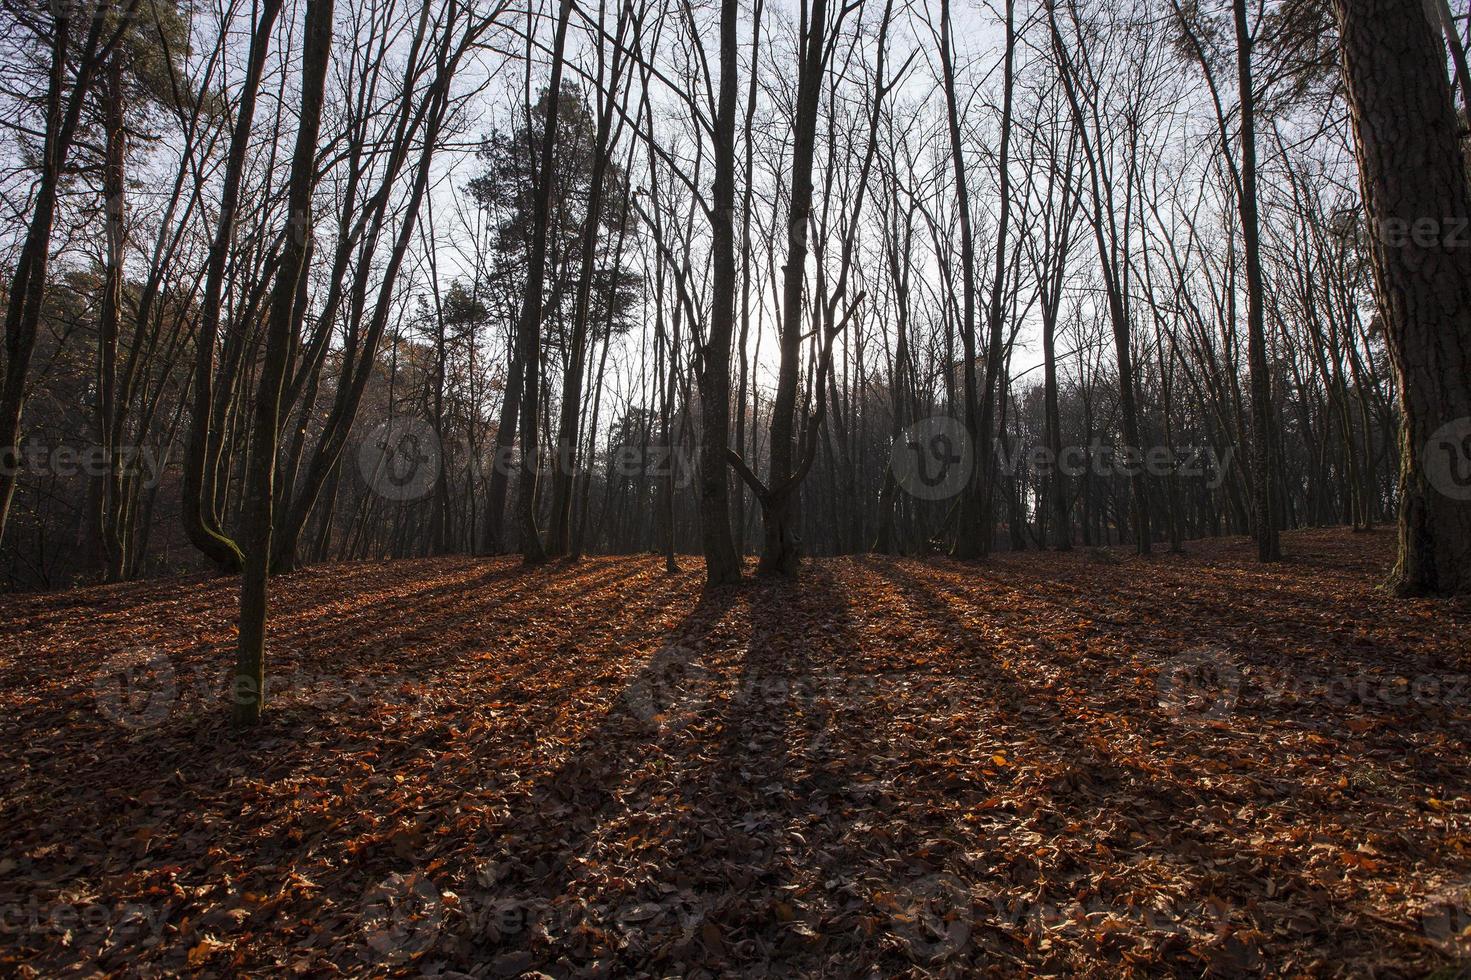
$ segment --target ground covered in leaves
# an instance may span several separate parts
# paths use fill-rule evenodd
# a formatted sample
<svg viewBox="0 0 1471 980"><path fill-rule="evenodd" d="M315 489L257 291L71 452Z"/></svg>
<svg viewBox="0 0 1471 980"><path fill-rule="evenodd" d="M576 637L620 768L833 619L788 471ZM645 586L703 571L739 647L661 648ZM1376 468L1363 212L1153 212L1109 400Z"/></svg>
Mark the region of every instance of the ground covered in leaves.
<svg viewBox="0 0 1471 980"><path fill-rule="evenodd" d="M1084 974L1454 975L1471 947L1471 607L1457 602L1396 600L1376 588L1390 559L1391 535L1317 531L1287 535L1288 562L1264 569L1243 539L1189 544L1187 555L1001 554L984 563L859 557L809 562L800 586L759 582L701 595L698 559L670 577L655 558L601 558L525 571L509 560L446 559L322 566L278 580L270 634L273 701L263 727L239 737L226 724L235 581L196 578L0 599L0 832L0 969L7 973L379 973L588 976Z"/></svg>

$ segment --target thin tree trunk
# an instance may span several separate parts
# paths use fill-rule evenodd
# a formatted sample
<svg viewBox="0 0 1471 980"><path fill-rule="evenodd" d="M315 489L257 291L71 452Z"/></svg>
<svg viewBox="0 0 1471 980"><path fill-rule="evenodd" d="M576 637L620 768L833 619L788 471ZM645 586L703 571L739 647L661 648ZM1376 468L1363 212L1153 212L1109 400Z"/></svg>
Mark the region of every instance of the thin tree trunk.
<svg viewBox="0 0 1471 980"><path fill-rule="evenodd" d="M552 62L546 115L537 165L538 176L527 277L518 332L518 350L524 373L520 417L521 458L518 503L520 549L525 564L538 564L546 560L546 554L537 525L536 505L539 464L539 424L541 367L540 340L549 218L554 184L556 140L567 29L572 7L572 0L561 0L552 49Z"/></svg>
<svg viewBox="0 0 1471 980"><path fill-rule="evenodd" d="M253 420L253 462L247 474L244 505L245 547L241 592L233 719L239 727L258 723L265 701L265 627L267 615L267 581L270 564L275 471L280 431L280 404L292 342L304 312L298 301L299 286L305 274L312 232L311 200L315 176L315 161L331 47L334 0L306 0L300 118L289 183L288 226L271 301Z"/></svg>
<svg viewBox="0 0 1471 980"><path fill-rule="evenodd" d="M0 542L3 537L21 469L19 452L20 432L29 369L42 313L56 205L70 147L74 141L88 93L105 58L109 60L139 0L132 0L118 14L120 26L105 45L101 40L111 3L101 0L96 8L82 8L93 15L82 47L75 59L69 53L69 41L73 29L70 4L52 5L56 13L45 103L45 131L39 183L25 237L8 289L5 322L5 372L0 387ZM77 64L69 98L65 98L68 62Z"/></svg>
<svg viewBox="0 0 1471 980"><path fill-rule="evenodd" d="M106 469L100 480L98 525L100 553L103 557L106 581L113 582L122 579L127 563L123 525L125 505L122 452L116 442L118 413L117 366L123 294L123 267L125 244L125 194L126 138L123 98L123 57L117 51L109 60L103 92L105 140L103 184L105 207L106 268L99 313L98 364L98 430L100 446L106 458Z"/></svg>
<svg viewBox="0 0 1471 980"><path fill-rule="evenodd" d="M988 435L982 431L978 410L976 363L978 356L976 332L976 285L973 226L952 50L950 0L940 0L940 56L960 234L960 257L962 288L962 311L960 330L964 361L962 367L965 423L971 438L974 457L982 470L987 469L991 447L987 445ZM984 526L989 506L981 497L987 479L981 474L973 471L962 492L953 556L962 559L975 558L989 551L990 528Z"/></svg>
<svg viewBox="0 0 1471 980"><path fill-rule="evenodd" d="M1238 199L1242 224L1247 288L1248 354L1251 394L1252 457L1256 544L1259 562L1272 562L1280 559L1279 521L1275 475L1272 466L1272 429L1271 383L1266 348L1264 320L1264 286L1260 255L1255 134L1255 103L1251 54L1253 44L1247 20L1246 0L1233 0L1237 55L1240 116L1241 169Z"/></svg>
<svg viewBox="0 0 1471 980"><path fill-rule="evenodd" d="M251 40L246 73L226 161L217 224L207 260L205 289L195 347L193 417L185 450L181 513L187 537L209 560L225 570L239 570L244 562L239 546L222 531L216 507L217 488L214 476L218 442L212 433L216 393L214 373L215 342L219 332L228 254L233 241L240 191L261 80L273 27L282 7L282 0L264 0Z"/></svg>
<svg viewBox="0 0 1471 980"><path fill-rule="evenodd" d="M608 82L599 86L601 104L596 131L586 213L582 230L581 252L570 349L562 388L561 411L554 458L552 520L547 543L548 554L556 556L568 554L571 547L573 497L588 330L596 255L604 201L605 184L611 158L612 123L619 84L623 69L623 27L627 21L620 12L618 42L614 46ZM625 13L629 8L625 4L620 9Z"/></svg>

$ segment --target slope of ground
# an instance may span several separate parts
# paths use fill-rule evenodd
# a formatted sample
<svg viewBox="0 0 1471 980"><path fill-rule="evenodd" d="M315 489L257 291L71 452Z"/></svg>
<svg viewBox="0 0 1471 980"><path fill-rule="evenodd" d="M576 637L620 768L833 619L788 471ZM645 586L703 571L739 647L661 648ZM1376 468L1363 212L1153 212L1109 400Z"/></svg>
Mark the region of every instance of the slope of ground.
<svg viewBox="0 0 1471 980"><path fill-rule="evenodd" d="M1305 974L1398 976L1448 970L1471 950L1471 609L1464 603L1395 600L1375 588L1389 560L1390 535L1316 531L1286 535L1289 562L1264 569L1243 540L1191 544L1185 556L1000 555L983 564L855 557L809 563L801 587L758 582L701 596L697 559L671 577L651 558L590 560L525 572L509 560L446 559L318 567L277 581L270 635L273 704L261 729L238 737L226 725L235 581L197 578L0 599L0 832L0 964L6 972L403 973L601 975Z"/></svg>

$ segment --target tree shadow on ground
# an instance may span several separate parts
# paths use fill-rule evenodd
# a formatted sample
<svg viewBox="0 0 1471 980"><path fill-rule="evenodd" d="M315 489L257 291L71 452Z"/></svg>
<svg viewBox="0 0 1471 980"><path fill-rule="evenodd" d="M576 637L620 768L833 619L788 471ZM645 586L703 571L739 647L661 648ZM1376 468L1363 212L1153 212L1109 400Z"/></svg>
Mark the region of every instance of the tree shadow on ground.
<svg viewBox="0 0 1471 980"><path fill-rule="evenodd" d="M887 674L866 660L844 585L826 567L810 566L799 584L761 581L711 594L670 634L670 642L628 681L624 700L497 833L494 884L475 904L491 912L463 925L475 954L505 973L528 968L640 974L697 971L744 975L813 975L829 968L835 957L854 973L867 968L890 972L955 956L964 945L952 882L961 857L944 818L898 797L886 767L898 750L870 720L901 683L912 697L912 679ZM650 688L659 690L657 711L646 707Z"/></svg>
<svg viewBox="0 0 1471 980"><path fill-rule="evenodd" d="M462 683L463 668L488 651L507 661L502 683L533 688L543 673L566 667L580 655L574 646L535 650L548 625L570 633L581 616L594 621L637 590L642 564L607 561L522 572L517 566L451 561L414 563L427 585L398 579L391 599L364 598L354 591L383 583L357 565L343 569L345 586L300 592L282 587L268 637L268 684L275 683L264 724L246 735L228 728L229 647L200 643L184 624L146 611L136 621L167 668L167 687L152 691L140 714L135 692L120 691L121 719L107 712L112 683L108 665L120 637L83 627L30 626L42 644L56 644L37 710L8 713L0 729L0 766L13 776L0 811L17 858L8 883L41 918L20 932L18 945L58 963L117 969L135 967L139 954L180 923L222 939L251 935L270 917L269 906L248 905L244 920L225 915L242 894L275 895L283 903L306 888L327 921L357 918L380 863L370 856L383 847L391 858L423 833L397 786L400 780L422 781L421 801L427 811L453 807L467 773L440 781L450 731L470 717L487 694L483 684ZM507 737L529 738L529 730L551 726L559 705L552 702L507 715ZM92 929L52 929L53 919L78 905L64 896L91 892ZM233 590L224 590L198 621L226 617ZM169 943L166 969L183 969L190 942ZM140 589L144 609L170 606L160 585ZM339 792L351 808L333 815L307 814ZM536 652L517 661L499 651L508 645ZM48 748L17 757L28 743ZM470 775L490 786L496 773ZM59 656L68 657L68 670L55 670ZM298 928L309 949L312 930Z"/></svg>
<svg viewBox="0 0 1471 980"><path fill-rule="evenodd" d="M50 670L0 657L0 686L14 693L0 724L0 771L11 777L0 815L14 842L0 887L44 909L88 895L112 917L99 928L24 930L6 944L45 970L310 971L587 975L934 975L1136 969L1161 973L1244 972L1256 941L1269 965L1430 960L1373 896L1420 890L1417 879L1471 872L1445 845L1410 838L1412 801L1333 785L1341 759L1404 779L1408 762L1374 742L1321 747L1263 713L1236 706L1239 731L1167 718L1137 645L1179 643L1179 624L1134 622L1107 643L1079 625L1085 603L1039 569L880 559L808 562L801 583L758 581L701 595L696 571L665 576L649 557L520 569L505 562L423 561L293 577L279 591L271 670L365 684L355 699L315 687L282 692L265 726L244 740L227 731L222 704L182 691L162 722L129 730L101 719L92 678L117 645L153 637L186 687L230 650L213 632L234 599L147 586L134 616L120 591L97 622L76 610L58 619L39 607L20 627L44 643ZM153 931L117 928L130 905ZM1465 764L1429 749L1448 773Z"/></svg>

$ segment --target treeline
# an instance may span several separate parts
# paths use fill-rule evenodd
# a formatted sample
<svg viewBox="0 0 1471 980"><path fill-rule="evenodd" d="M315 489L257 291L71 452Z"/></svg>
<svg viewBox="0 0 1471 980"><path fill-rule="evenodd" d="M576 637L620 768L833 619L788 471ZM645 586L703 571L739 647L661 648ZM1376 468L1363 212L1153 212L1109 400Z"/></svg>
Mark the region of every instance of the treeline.
<svg viewBox="0 0 1471 980"><path fill-rule="evenodd" d="M430 2L66 0L4 4L6 341L0 408L0 568L11 587L50 587L200 567L242 572L241 677L260 681L268 577L312 561L516 550L527 559L641 551L702 555L712 585L736 581L746 553L768 574L798 575L802 555L882 551L978 558L993 550L1125 543L1142 553L1204 535L1251 533L1270 562L1282 527L1399 522L1403 592L1463 592L1471 578L1468 211L1462 136L1468 81L1460 11L1405 0L1232 2L1011 0L980 7L806 0L792 10L735 4Z"/></svg>

